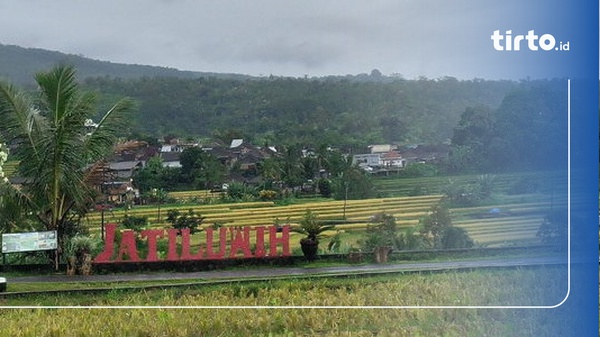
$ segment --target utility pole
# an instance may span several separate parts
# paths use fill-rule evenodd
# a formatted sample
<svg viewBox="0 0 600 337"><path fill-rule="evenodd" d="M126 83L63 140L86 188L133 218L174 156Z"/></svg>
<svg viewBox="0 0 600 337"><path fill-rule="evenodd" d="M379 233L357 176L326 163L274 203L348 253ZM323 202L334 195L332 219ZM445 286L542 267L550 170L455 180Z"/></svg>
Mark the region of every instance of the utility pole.
<svg viewBox="0 0 600 337"><path fill-rule="evenodd" d="M346 220L346 208L348 196L348 182L346 181L344 182L345 186L345 193L343 209L343 219Z"/></svg>

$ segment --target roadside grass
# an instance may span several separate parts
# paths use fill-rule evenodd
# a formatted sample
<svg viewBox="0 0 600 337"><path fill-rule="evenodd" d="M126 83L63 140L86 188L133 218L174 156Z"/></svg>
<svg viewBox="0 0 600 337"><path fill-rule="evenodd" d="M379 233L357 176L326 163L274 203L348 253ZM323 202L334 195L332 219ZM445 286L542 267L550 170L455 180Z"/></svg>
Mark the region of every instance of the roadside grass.
<svg viewBox="0 0 600 337"><path fill-rule="evenodd" d="M202 279L174 279L172 280L140 281L125 281L95 282L83 281L61 282L51 282L9 283L7 287L7 292L37 292L50 291L73 290L98 289L106 288L107 289L132 288L139 288L166 285L173 285L191 283L205 281Z"/></svg>
<svg viewBox="0 0 600 337"><path fill-rule="evenodd" d="M10 282L11 278L32 275L21 273L2 273L8 280L7 293L22 292L37 292L87 289L102 289L135 288L184 285L208 281L217 282L228 279L211 278L210 280L202 277L181 279L175 276L169 279L149 280L143 280L144 275L154 275L159 274L164 277L168 277L170 270L147 270L141 276L139 272L119 272L121 276L135 275L135 280L127 281L90 281L84 276L67 279L61 278L52 280L52 276L61 276L65 274L49 273L47 282ZM530 246L532 247L493 249L464 249L440 251L399 251L391 253L387 265L394 264L398 265L420 263L454 262L477 261L518 258L547 258L564 256L564 252L557 251L554 246ZM323 255L313 262L298 261L286 267L291 268L311 269L315 270L323 268L357 266L362 266L374 263L372 254L364 254L362 259L357 262L351 262L342 255ZM229 266L217 269L223 271L250 271L262 269L266 266L256 265L243 265ZM110 273L104 274L110 277Z"/></svg>
<svg viewBox="0 0 600 337"><path fill-rule="evenodd" d="M193 280L177 280L187 286L170 289L148 289L136 290L116 287L108 292L87 294L71 293L32 295L2 300L4 305L29 305L39 299L49 302L56 306L69 305L86 305L92 296L104 305L112 306L153 305L187 306L191 305L234 306L242 305L249 306L389 306L411 306L424 305L433 306L464 305L471 306L480 305L551 305L550 299L563 299L558 295L564 295L565 269L560 267L494 269L471 271L451 271L440 273L416 273L375 276L351 276L347 278L335 278L303 277L281 280L277 279L259 280L244 282L229 281L223 284L194 284ZM174 280L158 282L125 282L120 284L132 286L153 284L160 285L175 284ZM331 296L330 290L343 290L345 296ZM193 296L209 296L198 303L194 300ZM89 283L95 287L112 283ZM189 296L189 300L180 300L180 295ZM79 289L76 284L69 284L75 289ZM485 287L487 294L480 292ZM115 294L123 295L115 299ZM221 297L225 300L213 300ZM527 297L523 297L525 289Z"/></svg>

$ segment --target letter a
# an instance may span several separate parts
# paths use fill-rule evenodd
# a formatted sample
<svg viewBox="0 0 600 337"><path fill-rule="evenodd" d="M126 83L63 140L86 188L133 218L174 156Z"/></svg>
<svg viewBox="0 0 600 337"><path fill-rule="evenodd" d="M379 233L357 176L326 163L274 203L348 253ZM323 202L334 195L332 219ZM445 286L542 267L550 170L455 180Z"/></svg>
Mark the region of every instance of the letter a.
<svg viewBox="0 0 600 337"><path fill-rule="evenodd" d="M233 235L234 233L234 238L231 243L231 247L230 256L232 259L236 255L239 250L242 250L245 258L249 258L253 257L250 247L250 227L244 227L243 229L237 228L230 228Z"/></svg>
<svg viewBox="0 0 600 337"><path fill-rule="evenodd" d="M122 261L125 254L129 255L129 261L134 262L139 262L140 260L137 251L135 236L135 232L131 230L126 230L122 232L122 237L119 250L118 252L116 261Z"/></svg>

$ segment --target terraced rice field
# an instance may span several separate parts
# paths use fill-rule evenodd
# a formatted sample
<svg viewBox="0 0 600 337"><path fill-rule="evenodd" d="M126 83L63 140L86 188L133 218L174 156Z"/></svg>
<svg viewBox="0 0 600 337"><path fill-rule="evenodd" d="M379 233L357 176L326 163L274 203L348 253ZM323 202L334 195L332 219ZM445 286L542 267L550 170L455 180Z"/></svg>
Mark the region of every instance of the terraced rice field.
<svg viewBox="0 0 600 337"><path fill-rule="evenodd" d="M344 201L329 201L285 206L277 206L271 202L260 202L196 206L162 207L161 212L161 222L158 222L157 209L146 208L130 210L128 215L147 216L152 227L159 228L169 226L164 221L168 209L192 209L206 217L204 224L220 223L225 226L248 226L271 225L277 222L295 224L301 219L308 208L318 214L321 220L344 220ZM540 241L536 236L539 227L550 208L548 202L531 202L529 203L503 204L499 214L489 214L490 206L452 209L453 225L466 229L472 238L479 244L489 246L514 245ZM417 225L420 219L426 216L433 205L440 201L441 195L390 198L346 201L346 220L351 223L337 225L336 229L348 231L361 231L365 229L373 215L384 212L395 216L400 227L405 228ZM91 231L96 233L100 228L100 214L96 212L89 215L86 221ZM105 213L105 222L120 222L125 215L124 210Z"/></svg>
<svg viewBox="0 0 600 337"><path fill-rule="evenodd" d="M412 178L384 177L375 179L374 183L378 192L383 197L407 196L414 195L441 194L444 192L444 188L451 182L460 185L475 183L481 175L473 174L466 175L425 177ZM566 186L566 181L559 172L547 171L542 172L527 172L496 174L489 175L493 181L494 189L494 193L507 194L518 194L520 190L524 190L528 189L533 190L537 193L550 194L554 190L564 189Z"/></svg>
<svg viewBox="0 0 600 337"><path fill-rule="evenodd" d="M120 222L126 214L133 216L147 216L152 226L157 227L166 226L165 219L168 210L173 209L184 211L191 209L205 217L204 224L211 224L217 223L227 226L247 226L270 225L277 223L295 223L301 219L305 213L309 209L318 214L320 220L346 220L354 223L350 225L339 225L339 229L364 229L372 216L383 212L394 215L397 219L397 223L402 226L410 226L418 224L420 218L425 217L433 205L440 201L442 195L432 195L428 196L358 200L318 202L284 206L277 206L272 202L254 202L212 205L201 205L163 206L160 211L161 215L160 222L158 208L142 208L130 210L126 213L124 209L105 213L105 222ZM101 223L101 213L93 212L84 220L91 230L98 229Z"/></svg>
<svg viewBox="0 0 600 337"><path fill-rule="evenodd" d="M168 195L169 197L177 200L183 202L198 200L212 199L216 199L220 198L223 194L223 192L213 192L209 190L194 190L192 191L185 191L169 192Z"/></svg>
<svg viewBox="0 0 600 337"><path fill-rule="evenodd" d="M529 202L531 203L509 204L502 205L499 213L489 213L490 207L476 207L456 209L451 210L453 218L453 225L466 229L470 236L481 245L491 246L514 245L529 243L539 241L536 235L539 228L551 207L549 203L543 202Z"/></svg>
<svg viewBox="0 0 600 337"><path fill-rule="evenodd" d="M452 219L455 226L465 228L473 239L479 244L488 246L516 245L540 241L536 234L544 219L553 208L558 209L567 205L566 193L567 187L567 178L559 172L547 171L545 172L525 172L493 175L493 195L491 200L487 200L485 206L456 208L451 209ZM475 184L481 175L460 175L462 176L443 177L399 178L389 177L378 179L374 182L381 196L386 196L414 195L432 193L441 194L451 181L458 185ZM491 209L498 209L499 213L491 213ZM571 203L578 202L572 198Z"/></svg>
<svg viewBox="0 0 600 337"><path fill-rule="evenodd" d="M336 226L339 230L362 232L370 222L370 218L380 212L394 215L400 228L407 228L417 225L422 218L427 216L432 206L442 200L442 193L413 196L402 195L419 187L420 191L441 191L448 182L449 177L432 177L428 178L391 179L380 179L375 182L382 189L382 194L392 194L392 197L358 200L338 201L328 200L281 206L268 201L206 205L193 204L193 198L213 197L207 191L173 192L171 197L181 200L189 200L186 204L157 206L137 206L129 211L119 210L105 213L105 222L120 222L126 214L134 216L147 216L151 227L157 228L167 227L166 218L168 210L177 209L184 212L191 209L205 217L204 225L219 224L225 226L253 226L279 224L296 224L309 209L318 214L320 220L347 222ZM456 208L451 209L453 224L466 229L472 238L480 245L489 246L515 245L540 241L536 236L539 227L554 205L566 205L566 200L551 191L564 189L564 182L553 179L553 173L541 173L534 177L531 173L498 175L494 177L494 196L485 206ZM522 194L506 194L518 180L533 180L538 184L536 193ZM101 223L101 216L99 212L92 212L84 221L92 232L99 232ZM454 182L471 183L477 179L476 175L450 177ZM499 212L489 212L496 208Z"/></svg>

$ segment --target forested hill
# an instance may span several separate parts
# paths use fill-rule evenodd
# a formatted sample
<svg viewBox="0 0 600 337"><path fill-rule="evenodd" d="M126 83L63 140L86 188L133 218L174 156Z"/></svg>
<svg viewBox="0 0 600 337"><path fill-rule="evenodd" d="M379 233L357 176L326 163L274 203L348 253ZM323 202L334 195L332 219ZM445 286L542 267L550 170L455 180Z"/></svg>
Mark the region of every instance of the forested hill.
<svg viewBox="0 0 600 337"><path fill-rule="evenodd" d="M466 108L481 105L497 108L507 93L518 86L518 82L477 80L461 81L454 78L408 80L385 77L385 81L373 79L368 81L361 77L333 77L314 79L271 77L244 81L212 78L183 79L167 78L147 78L128 80L118 80L107 78L88 79L84 81L87 88L100 92L106 97L130 96L138 101L139 109L131 120L131 131L157 136L172 134L179 136L196 136L229 135L251 139L256 143L276 143L333 144L357 146L376 143L439 143L451 138L453 130Z"/></svg>
<svg viewBox="0 0 600 337"><path fill-rule="evenodd" d="M438 143L451 139L453 130L466 108L483 105L493 109L499 106L505 95L518 86L517 82L504 81L460 80L453 78L407 80L397 76L384 76L377 70L362 74L316 78L256 77L237 74L227 74L180 71L175 69L140 65L128 65L94 60L79 56L44 50L17 47L0 44L0 78L24 87L33 86L35 73L48 70L60 62L76 66L79 80L89 89L100 92L101 102L110 102L119 97L130 96L138 102L139 110L130 117L130 132L156 137L167 135L203 137L216 135L223 138L240 137L252 140L256 143L288 144L292 143L349 145L354 147L375 143Z"/></svg>
<svg viewBox="0 0 600 337"><path fill-rule="evenodd" d="M139 78L144 76L153 77L159 76L183 78L195 78L205 76L212 76L224 78L234 78L243 79L249 76L230 74L224 74L182 71L171 68L142 65L136 65L122 64L95 60L81 56L33 48L25 48L17 46L0 44L0 78L22 86L34 86L34 74L40 71L47 71L60 62L74 65L77 69L80 78L93 77L102 77L106 76L126 79Z"/></svg>

